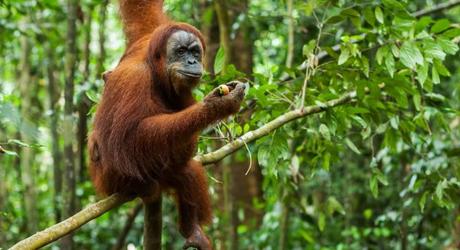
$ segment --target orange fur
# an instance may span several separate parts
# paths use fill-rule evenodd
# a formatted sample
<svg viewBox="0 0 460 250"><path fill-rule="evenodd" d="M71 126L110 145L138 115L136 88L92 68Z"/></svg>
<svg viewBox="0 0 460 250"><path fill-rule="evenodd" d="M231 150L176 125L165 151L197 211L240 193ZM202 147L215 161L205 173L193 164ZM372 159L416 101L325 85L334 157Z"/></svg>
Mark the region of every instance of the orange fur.
<svg viewBox="0 0 460 250"><path fill-rule="evenodd" d="M204 49L203 39L199 31L190 25L171 21L162 12L162 1L144 0L120 0L120 8L127 40L127 49L117 67L105 76L106 83L101 101L98 106L94 121L94 129L89 137L90 171L95 187L99 193L107 195L115 193L145 197L153 196L166 189L173 189L177 197L180 214L180 228L184 236L189 236L197 224L209 223L211 219L211 207L205 171L199 162L192 160L196 149L198 133L208 125L238 110L239 103L228 107L198 103L194 100L191 89L176 93L166 71L166 41L175 31L182 30L195 34L201 41Z"/></svg>

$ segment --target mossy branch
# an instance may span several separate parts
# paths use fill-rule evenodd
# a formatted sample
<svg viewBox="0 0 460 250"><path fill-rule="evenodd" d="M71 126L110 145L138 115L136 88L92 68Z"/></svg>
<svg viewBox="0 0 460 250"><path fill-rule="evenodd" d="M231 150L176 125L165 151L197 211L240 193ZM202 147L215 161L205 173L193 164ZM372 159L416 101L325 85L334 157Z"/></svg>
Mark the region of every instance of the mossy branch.
<svg viewBox="0 0 460 250"><path fill-rule="evenodd" d="M76 214L63 221L33 235L19 242L10 248L10 250L22 250L37 249L55 241L70 233L78 228L108 211L124 203L133 199L133 198L124 197L118 194L114 194L102 200L88 206Z"/></svg>

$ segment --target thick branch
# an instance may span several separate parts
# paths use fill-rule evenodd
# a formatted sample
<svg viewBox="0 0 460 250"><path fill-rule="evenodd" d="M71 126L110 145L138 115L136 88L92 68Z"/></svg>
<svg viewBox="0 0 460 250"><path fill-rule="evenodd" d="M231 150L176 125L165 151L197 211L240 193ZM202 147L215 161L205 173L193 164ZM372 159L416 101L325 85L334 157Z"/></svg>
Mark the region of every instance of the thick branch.
<svg viewBox="0 0 460 250"><path fill-rule="evenodd" d="M17 243L17 244L10 248L10 250L37 249L57 240L77 229L83 225L96 218L108 211L132 199L132 198L123 197L117 193L96 203L90 205L76 214L61 222L31 236Z"/></svg>

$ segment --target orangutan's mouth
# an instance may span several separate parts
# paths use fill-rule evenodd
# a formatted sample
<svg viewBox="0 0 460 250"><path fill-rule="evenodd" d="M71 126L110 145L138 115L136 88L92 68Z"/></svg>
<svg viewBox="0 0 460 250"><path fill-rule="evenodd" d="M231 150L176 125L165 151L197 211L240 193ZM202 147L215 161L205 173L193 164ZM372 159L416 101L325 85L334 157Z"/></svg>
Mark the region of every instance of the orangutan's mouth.
<svg viewBox="0 0 460 250"><path fill-rule="evenodd" d="M193 78L199 78L203 75L202 74L201 72L195 72L187 71L179 70L181 71L177 71L181 74L188 77Z"/></svg>

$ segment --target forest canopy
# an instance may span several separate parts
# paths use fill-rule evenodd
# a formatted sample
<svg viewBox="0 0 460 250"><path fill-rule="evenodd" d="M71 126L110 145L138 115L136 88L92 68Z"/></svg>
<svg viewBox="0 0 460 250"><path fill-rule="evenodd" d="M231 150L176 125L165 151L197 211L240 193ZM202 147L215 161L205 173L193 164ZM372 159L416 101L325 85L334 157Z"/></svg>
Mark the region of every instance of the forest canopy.
<svg viewBox="0 0 460 250"><path fill-rule="evenodd" d="M205 74L193 94L199 102L217 86L236 80L247 82L249 87L239 113L204 130L200 135L195 159L206 166L214 218L205 231L217 249L460 249L460 0L390 0L368 1L333 0L164 0L164 11L175 20L190 23L202 32L207 49L204 55ZM89 175L87 140L104 87L103 73L116 67L125 50L126 42L116 0L0 0L0 249L7 249L37 232L50 227L83 210L90 222L62 239L55 238L45 249L143 249L145 212L139 199L106 199L96 194ZM162 199L162 217L161 239L162 249L179 249L185 243L177 229L178 214L173 198L165 194Z"/></svg>

